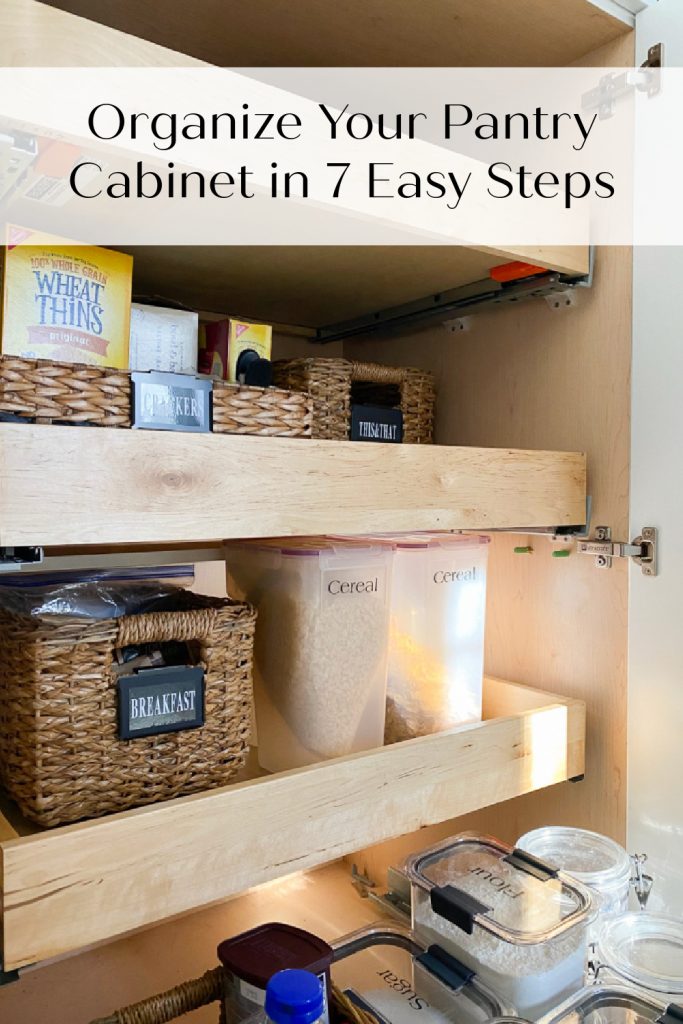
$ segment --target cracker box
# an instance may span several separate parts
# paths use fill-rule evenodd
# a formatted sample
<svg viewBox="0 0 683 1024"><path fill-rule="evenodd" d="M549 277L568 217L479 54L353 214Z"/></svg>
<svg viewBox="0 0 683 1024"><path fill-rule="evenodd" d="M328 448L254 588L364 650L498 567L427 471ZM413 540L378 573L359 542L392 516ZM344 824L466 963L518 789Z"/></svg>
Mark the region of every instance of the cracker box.
<svg viewBox="0 0 683 1024"><path fill-rule="evenodd" d="M216 378L236 383L240 382L239 362L245 353L255 353L259 360L270 360L272 347L272 326L228 319L204 324L203 345L200 349L200 372L209 374Z"/></svg>
<svg viewBox="0 0 683 1024"><path fill-rule="evenodd" d="M58 361L81 363L125 369L128 365L132 271L132 257L102 248L67 242L27 229L10 227L7 244L0 253L0 282L2 290L0 321L1 349L3 354Z"/></svg>
<svg viewBox="0 0 683 1024"><path fill-rule="evenodd" d="M197 372L198 343L198 313L183 310L133 303L131 309L129 365L131 370L142 371L159 371L184 374L193 374Z"/></svg>

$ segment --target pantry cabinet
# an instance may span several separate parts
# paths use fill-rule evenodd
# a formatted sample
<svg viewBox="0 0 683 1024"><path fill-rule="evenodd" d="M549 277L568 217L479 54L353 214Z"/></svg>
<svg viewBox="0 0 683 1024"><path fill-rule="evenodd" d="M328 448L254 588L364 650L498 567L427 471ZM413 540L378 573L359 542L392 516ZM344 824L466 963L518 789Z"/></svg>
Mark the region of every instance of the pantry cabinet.
<svg viewBox="0 0 683 1024"><path fill-rule="evenodd" d="M438 387L436 445L383 448L332 442L0 424L0 545L42 547L62 564L159 556L189 545L218 561L227 538L382 530L459 529L492 530L487 617L485 711L483 723L271 777L250 763L243 778L227 788L72 826L39 832L6 803L0 817L3 882L3 966L9 972L116 937L120 939L87 962L106 975L107 956L120 964L147 940L126 935L309 868L346 858L381 886L388 865L452 832L472 827L511 840L550 821L590 828L626 840L628 568L623 560L602 571L553 530L584 525L590 497L593 523L610 525L614 538L628 540L632 264L630 250L599 248L592 259L586 247L489 251L473 248L136 248L134 255L139 290L170 295L216 318L234 309L276 324L275 353L280 356L335 355L432 370ZM172 0L158 19L149 3L6 0L0 9L1 64L182 65L194 60L243 66L313 64L632 65L635 2L517 0L513 18L501 0L435 0L432 6L382 0L324 5L302 2L277 19L274 3L232 3L230 32L215 30L225 5L203 0L191 8ZM537 299L497 304L490 268L514 258L548 268L551 291L581 281L569 306ZM308 886L337 904L348 864L281 885L296 896ZM113 1006L193 975L175 954L141 993L122 980ZM226 936L268 911L253 893L221 909ZM59 988L75 969L72 961L24 974L25 992L38 999L43 975ZM76 1021L106 1009L87 983ZM157 937L193 936L192 917L162 925ZM476 303L454 333L459 300L473 294L489 304ZM411 314L431 303L437 314L423 322Z"/></svg>

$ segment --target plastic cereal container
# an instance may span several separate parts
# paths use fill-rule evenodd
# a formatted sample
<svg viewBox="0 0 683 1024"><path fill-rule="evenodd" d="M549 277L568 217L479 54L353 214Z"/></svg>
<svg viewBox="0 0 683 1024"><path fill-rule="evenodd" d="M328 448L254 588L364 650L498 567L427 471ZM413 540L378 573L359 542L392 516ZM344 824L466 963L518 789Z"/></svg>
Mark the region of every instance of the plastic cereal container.
<svg viewBox="0 0 683 1024"><path fill-rule="evenodd" d="M392 575L387 700L386 743L442 731L460 725L481 720L488 538L483 536L417 534L392 538L394 554Z"/></svg>
<svg viewBox="0 0 683 1024"><path fill-rule="evenodd" d="M594 905L601 917L627 911L632 869L630 857L624 848L610 838L594 832L570 827L547 826L527 833L518 840L518 847L558 867L578 880L591 889Z"/></svg>
<svg viewBox="0 0 683 1024"><path fill-rule="evenodd" d="M377 544L309 538L235 544L227 547L228 585L230 594L245 594L258 610L254 652L254 690L259 764L268 771L282 771L383 745L384 735L391 551Z"/></svg>
<svg viewBox="0 0 683 1024"><path fill-rule="evenodd" d="M351 1003L368 1010L381 1021L389 1021L393 1024L480 1024L508 1011L504 1003L477 978L476 974L437 945L425 948L408 928L383 923L364 928L334 942L333 981Z"/></svg>
<svg viewBox="0 0 683 1024"><path fill-rule="evenodd" d="M464 834L442 843L410 858L406 866L412 889L413 928L420 941L439 944L477 974L483 984L487 985L524 1017L536 1018L583 985L587 928L593 916L590 892L570 877L521 850L514 849L493 838Z"/></svg>

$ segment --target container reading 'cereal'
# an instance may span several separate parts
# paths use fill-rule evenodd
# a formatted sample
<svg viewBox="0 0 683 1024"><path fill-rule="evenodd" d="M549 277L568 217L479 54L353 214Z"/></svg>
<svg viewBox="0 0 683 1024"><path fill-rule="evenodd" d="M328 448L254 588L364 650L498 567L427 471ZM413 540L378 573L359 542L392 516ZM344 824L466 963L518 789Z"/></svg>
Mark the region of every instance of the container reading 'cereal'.
<svg viewBox="0 0 683 1024"><path fill-rule="evenodd" d="M2 285L1 354L126 369L128 365L132 272L132 257L106 249L67 242L27 229L10 227L7 244L0 253L0 278Z"/></svg>
<svg viewBox="0 0 683 1024"><path fill-rule="evenodd" d="M370 543L314 538L293 538L284 540L232 542L226 550L230 593L245 595L258 611L255 643L254 688L259 765L270 771L282 771L381 746L384 734L391 551Z"/></svg>

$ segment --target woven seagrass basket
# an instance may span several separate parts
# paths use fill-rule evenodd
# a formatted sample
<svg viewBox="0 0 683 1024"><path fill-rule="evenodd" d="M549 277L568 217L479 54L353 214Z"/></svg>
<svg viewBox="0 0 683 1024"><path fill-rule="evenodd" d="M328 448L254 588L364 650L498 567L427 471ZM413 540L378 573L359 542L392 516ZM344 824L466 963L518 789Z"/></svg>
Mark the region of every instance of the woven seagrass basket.
<svg viewBox="0 0 683 1024"><path fill-rule="evenodd" d="M40 423L56 422L126 428L131 425L130 376L127 371L95 366L27 359L21 357L2 355L0 359L0 413L9 414Z"/></svg>
<svg viewBox="0 0 683 1024"><path fill-rule="evenodd" d="M298 391L308 392L312 401L312 437L342 441L349 438L352 400L364 404L385 406L400 409L403 415L403 443L433 443L435 391L433 377L430 373L412 368L393 367L331 358L306 358L274 362L274 378L277 386Z"/></svg>
<svg viewBox="0 0 683 1024"><path fill-rule="evenodd" d="M205 973L201 978L182 984L164 993L117 1011L110 1016L91 1022L91 1024L167 1024L211 1003L220 1002L218 1024L234 1024L227 1018L223 1001L223 967L218 967ZM378 1024L377 1018L360 1008L333 984L331 996L332 1006L339 1018L354 1024Z"/></svg>
<svg viewBox="0 0 683 1024"><path fill-rule="evenodd" d="M311 437L312 403L307 393L276 388L258 388L213 381L213 432L218 433L232 433L268 436Z"/></svg>
<svg viewBox="0 0 683 1024"><path fill-rule="evenodd" d="M51 621L0 610L0 782L27 818L46 827L159 801L225 784L242 766L246 758L250 725L252 654L256 613L249 605L184 592L182 610L148 613L101 620L60 616ZM128 645L171 640L189 642L205 672L205 724L199 728L125 740L118 738L117 684L112 672L115 649Z"/></svg>
<svg viewBox="0 0 683 1024"><path fill-rule="evenodd" d="M27 359L15 356L0 356L0 414L12 415L31 422L70 424L125 428L131 427L131 379L129 371L86 365ZM311 437L311 400L305 393L274 388L256 388L217 381L213 381L213 430L217 433L232 433L268 436Z"/></svg>

